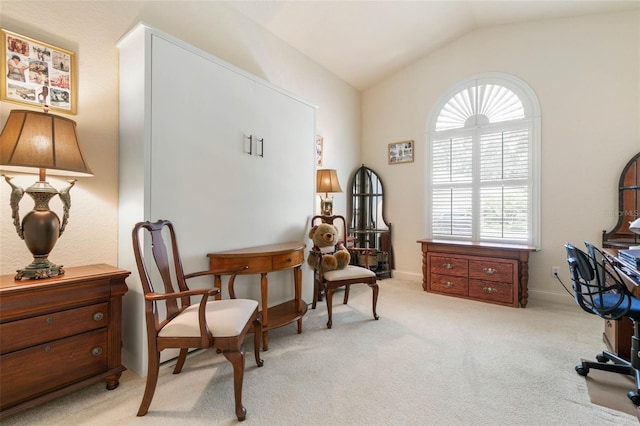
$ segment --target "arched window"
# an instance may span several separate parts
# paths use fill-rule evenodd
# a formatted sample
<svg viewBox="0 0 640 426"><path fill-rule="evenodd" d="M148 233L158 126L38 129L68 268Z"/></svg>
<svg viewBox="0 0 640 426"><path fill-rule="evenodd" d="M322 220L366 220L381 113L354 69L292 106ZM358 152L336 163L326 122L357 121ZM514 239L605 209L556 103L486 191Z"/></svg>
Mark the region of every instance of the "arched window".
<svg viewBox="0 0 640 426"><path fill-rule="evenodd" d="M433 112L428 126L427 145L427 235L431 238L522 244L539 247L539 180L540 116L538 103L534 93L526 84L513 76L491 73L472 77L458 84L441 98Z"/></svg>

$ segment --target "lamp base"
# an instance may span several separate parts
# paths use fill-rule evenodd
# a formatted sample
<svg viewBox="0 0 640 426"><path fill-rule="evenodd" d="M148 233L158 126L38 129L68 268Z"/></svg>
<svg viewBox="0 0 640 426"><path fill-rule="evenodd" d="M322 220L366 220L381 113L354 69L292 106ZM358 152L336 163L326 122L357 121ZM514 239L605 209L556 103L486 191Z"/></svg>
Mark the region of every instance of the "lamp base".
<svg viewBox="0 0 640 426"><path fill-rule="evenodd" d="M62 265L56 265L52 263L47 259L34 259L34 261L23 269L17 270L17 273L14 278L15 280L28 279L40 279L49 278L65 274L65 272Z"/></svg>

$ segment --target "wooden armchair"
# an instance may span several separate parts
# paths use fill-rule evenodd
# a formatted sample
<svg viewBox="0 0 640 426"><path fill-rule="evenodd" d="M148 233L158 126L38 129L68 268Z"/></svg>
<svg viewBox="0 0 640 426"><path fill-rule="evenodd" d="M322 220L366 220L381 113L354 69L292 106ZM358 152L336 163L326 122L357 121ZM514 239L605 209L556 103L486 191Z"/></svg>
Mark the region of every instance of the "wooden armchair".
<svg viewBox="0 0 640 426"><path fill-rule="evenodd" d="M240 422L246 418L246 410L242 404L242 391L245 361L244 338L253 326L255 359L259 368L264 364L259 355L262 325L257 301L245 299L214 300L214 296L220 292L217 288L190 290L186 283L187 279L204 275L231 274L229 285L233 285L236 274L247 267L240 267L229 270L211 270L184 275L172 222L165 220L154 222L140 222L135 225L132 236L135 257L143 289L148 342L148 371L144 395L137 416L143 416L147 413L154 394L158 378L161 351L167 348L179 348L180 352L173 373L181 373L189 348L216 348L232 363L234 374L235 413ZM151 249L155 262L143 259L144 243L140 236L142 228L151 235ZM170 240L170 251L166 246L163 237L163 230ZM200 297L199 303L191 305L191 297ZM157 286L151 284L157 279Z"/></svg>
<svg viewBox="0 0 640 426"><path fill-rule="evenodd" d="M373 312L373 316L375 320L379 319L376 310L379 289L376 274L367 267L362 267L349 264L346 268L337 270L327 271L323 271L322 266L322 261L314 272L314 291L312 305L312 309L316 308L317 303L325 295L328 314L327 328L332 328L332 297L337 289L344 286L345 290L343 304L348 304L349 291L351 284L366 284L372 288L373 294L372 308ZM335 226L338 230L342 239L347 240L346 224L345 217L338 215L332 216L313 216L311 223L311 227L321 223L329 223ZM370 249L355 249L345 242L345 245L350 252L352 257L356 254L364 255L366 260L371 253Z"/></svg>

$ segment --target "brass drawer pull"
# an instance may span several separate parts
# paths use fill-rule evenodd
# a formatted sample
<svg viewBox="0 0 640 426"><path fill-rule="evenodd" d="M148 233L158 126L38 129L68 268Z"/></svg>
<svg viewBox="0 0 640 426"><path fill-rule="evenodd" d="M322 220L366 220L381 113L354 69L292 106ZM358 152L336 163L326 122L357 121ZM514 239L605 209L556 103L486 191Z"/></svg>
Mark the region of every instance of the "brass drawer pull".
<svg viewBox="0 0 640 426"><path fill-rule="evenodd" d="M47 345L44 349L44 352L47 353L51 352L51 346Z"/></svg>
<svg viewBox="0 0 640 426"><path fill-rule="evenodd" d="M483 287L482 291L488 294L494 294L498 292L498 290L494 288L490 287Z"/></svg>
<svg viewBox="0 0 640 426"><path fill-rule="evenodd" d="M96 321L100 321L104 318L104 314L101 312L97 312L93 314L93 320Z"/></svg>
<svg viewBox="0 0 640 426"><path fill-rule="evenodd" d="M94 347L91 351L92 355L95 356L99 356L101 355L103 351L101 347Z"/></svg>
<svg viewBox="0 0 640 426"><path fill-rule="evenodd" d="M443 281L443 286L449 288L451 288L455 286L455 284L453 282L449 281L445 281L444 283Z"/></svg>
<svg viewBox="0 0 640 426"><path fill-rule="evenodd" d="M449 269L449 270L454 268L454 265L450 263L446 263L441 266L445 269Z"/></svg>
<svg viewBox="0 0 640 426"><path fill-rule="evenodd" d="M497 269L491 268L483 268L483 270L486 274L491 275L495 274L497 271Z"/></svg>

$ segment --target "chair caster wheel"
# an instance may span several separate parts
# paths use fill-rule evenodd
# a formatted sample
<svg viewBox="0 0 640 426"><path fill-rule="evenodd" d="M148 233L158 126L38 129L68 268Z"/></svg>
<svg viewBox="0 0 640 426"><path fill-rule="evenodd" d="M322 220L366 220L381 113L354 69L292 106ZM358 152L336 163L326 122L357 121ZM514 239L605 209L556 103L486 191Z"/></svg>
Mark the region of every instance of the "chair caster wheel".
<svg viewBox="0 0 640 426"><path fill-rule="evenodd" d="M609 358L608 358L603 355L600 354L596 356L596 359L598 362L605 363L609 361Z"/></svg>
<svg viewBox="0 0 640 426"><path fill-rule="evenodd" d="M575 367L575 370L579 375L584 376L586 377L589 371L589 368L585 367L581 366L583 365L579 365Z"/></svg>
<svg viewBox="0 0 640 426"><path fill-rule="evenodd" d="M633 391L629 391L627 395L628 397L634 405L639 406L640 406L640 395L637 393Z"/></svg>

